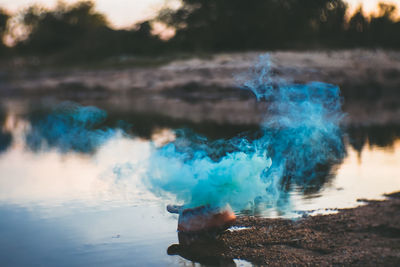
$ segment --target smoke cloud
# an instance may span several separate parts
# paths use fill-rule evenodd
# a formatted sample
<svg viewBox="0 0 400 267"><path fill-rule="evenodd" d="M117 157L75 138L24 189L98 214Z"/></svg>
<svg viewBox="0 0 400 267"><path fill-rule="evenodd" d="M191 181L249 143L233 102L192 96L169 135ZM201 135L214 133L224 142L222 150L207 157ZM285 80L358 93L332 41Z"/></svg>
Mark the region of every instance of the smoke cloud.
<svg viewBox="0 0 400 267"><path fill-rule="evenodd" d="M153 191L158 195L173 195L187 207L193 207L201 205L222 206L229 204L237 211L262 203L268 206L287 206L287 192L296 185L305 188L314 183L318 183L318 177L329 172L329 166L340 161L344 157L345 152L340 125L342 118L340 91L337 86L319 82L304 84L291 84L285 81L272 78L272 65L268 55L263 55L253 69L246 75L247 79L242 84L243 88L251 90L259 101L266 101L268 107L262 127L260 137L253 139L241 136L228 140L220 140L216 142L208 142L206 138L189 134L180 134L174 142L154 151L151 155L146 179Z"/></svg>
<svg viewBox="0 0 400 267"><path fill-rule="evenodd" d="M57 107L51 114L44 116L40 116L31 120L31 128L26 137L26 143L29 148L35 151L46 149L55 148L62 152L74 151L88 153L93 151L98 147L102 145L116 134L119 130L108 128L100 128L101 124L105 121L108 113L93 106L81 106L75 103L69 102L64 102Z"/></svg>
<svg viewBox="0 0 400 267"><path fill-rule="evenodd" d="M261 205L282 210L290 207L289 194L292 189L302 190L319 189L330 171L332 166L343 159L345 151L340 123L343 117L339 87L333 85L319 82L313 82L305 84L294 84L275 78L272 72L272 64L268 55L262 55L253 69L241 77L241 87L252 91L257 99L266 103L267 108L260 132L250 136L243 134L234 138L212 141L188 130L175 130L175 140L160 147L151 142L142 157L136 158L134 164L130 164L128 157L120 164L114 162L115 167L110 166L119 178L125 174L134 175L135 171L149 190L159 197L172 198L189 208L204 205L212 207L221 207L230 204L235 211L250 209ZM87 153L104 144L123 130L100 127L107 116L106 112L94 107L84 107L71 103L64 103L51 114L37 120L32 120L32 127L26 137L27 146L34 150L55 148L62 152L75 151Z"/></svg>

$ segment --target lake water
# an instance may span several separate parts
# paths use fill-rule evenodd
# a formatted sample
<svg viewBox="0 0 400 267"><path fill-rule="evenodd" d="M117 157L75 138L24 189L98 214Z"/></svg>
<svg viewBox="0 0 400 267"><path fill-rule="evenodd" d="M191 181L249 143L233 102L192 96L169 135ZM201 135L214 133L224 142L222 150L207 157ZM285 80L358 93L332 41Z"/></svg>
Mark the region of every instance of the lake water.
<svg viewBox="0 0 400 267"><path fill-rule="evenodd" d="M178 243L176 228L178 216L167 213L165 206L170 203L171 199L157 197L143 184L138 175L129 173L119 178L116 173L130 171L123 167L127 160L133 162L148 153L149 141L161 145L174 140L174 128L187 127L212 139L231 137L244 131L255 131L257 127L176 121L147 114L124 114L110 110L108 119L103 123L107 126L117 125L120 119L130 126L127 134L118 134L88 152L74 149L60 151L58 146L50 146L45 149L38 149L27 143L27 136L36 118L45 116L51 109L46 107L34 108L27 104L3 103L0 115L0 266L192 266L192 261L176 255L168 255L167 248ZM360 205L359 199L382 199L384 194L400 190L400 127L392 125L369 127L351 127L346 130L347 155L317 186L308 190L293 188L289 191L290 211L284 211L274 208L266 208L253 214L260 216L275 217L296 217L304 212L317 213L335 212L339 208L345 208ZM247 266L247 262L236 260L232 264Z"/></svg>

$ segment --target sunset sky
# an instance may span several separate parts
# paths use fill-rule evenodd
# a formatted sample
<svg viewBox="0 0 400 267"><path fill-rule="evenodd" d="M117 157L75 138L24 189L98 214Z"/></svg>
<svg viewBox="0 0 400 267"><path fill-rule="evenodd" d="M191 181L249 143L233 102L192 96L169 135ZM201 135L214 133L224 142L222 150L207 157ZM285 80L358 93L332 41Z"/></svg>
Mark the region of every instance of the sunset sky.
<svg viewBox="0 0 400 267"><path fill-rule="evenodd" d="M107 15L108 19L114 26L118 28L131 26L135 22L146 19L152 16L165 4L176 5L180 0L96 0L96 6L97 10ZM36 3L51 7L57 3L57 0L0 0L0 6L12 12L15 12L29 5ZM376 11L377 5L378 2L382 2L382 0L344 0L350 4L350 10L354 10L359 4L363 4L364 10L368 13ZM64 0L64 2L71 3L77 2L75 0ZM396 0L383 1L385 2L390 3L396 3Z"/></svg>

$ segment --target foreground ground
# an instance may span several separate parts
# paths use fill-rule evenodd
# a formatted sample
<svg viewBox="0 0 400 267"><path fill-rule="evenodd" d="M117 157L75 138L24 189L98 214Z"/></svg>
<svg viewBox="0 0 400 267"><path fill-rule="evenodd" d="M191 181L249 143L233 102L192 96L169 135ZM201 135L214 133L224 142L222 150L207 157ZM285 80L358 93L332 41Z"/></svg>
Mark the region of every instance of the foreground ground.
<svg viewBox="0 0 400 267"><path fill-rule="evenodd" d="M387 200L381 201L368 201L366 205L351 209L344 209L335 214L320 216L310 216L296 220L272 219L249 217L240 217L234 225L249 227L249 229L231 232L227 230L213 241L204 239L190 242L184 245L186 238L180 236L181 245L170 246L168 253L177 254L189 259L206 264L221 264L226 265L233 264L232 258L244 259L258 265L274 265L278 266L297 265L325 265L392 266L400 266L400 192L389 195Z"/></svg>

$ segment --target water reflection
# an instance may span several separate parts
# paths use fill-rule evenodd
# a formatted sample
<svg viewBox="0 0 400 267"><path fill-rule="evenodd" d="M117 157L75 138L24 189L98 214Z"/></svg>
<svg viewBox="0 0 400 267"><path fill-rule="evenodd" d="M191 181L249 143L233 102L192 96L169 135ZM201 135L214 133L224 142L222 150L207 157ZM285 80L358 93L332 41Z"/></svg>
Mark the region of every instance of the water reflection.
<svg viewBox="0 0 400 267"><path fill-rule="evenodd" d="M354 207L360 205L359 199L383 199L385 194L400 190L400 176L398 171L400 164L400 141L398 138L391 147L383 148L366 144L361 154L356 150L350 147L348 149L348 155L337 171L334 178L329 184L324 186L318 193L306 196L302 196L293 192L292 197L293 209L300 211L306 210L320 213L331 212L338 208L345 208Z"/></svg>
<svg viewBox="0 0 400 267"><path fill-rule="evenodd" d="M112 122L106 120L101 111L94 108L85 109L83 113L77 106L68 105L68 114L64 107L49 115L48 111L34 112L30 114L0 113L1 132L0 147L4 147L0 162L0 168L2 175L0 182L0 200L4 203L14 203L22 205L29 203L39 203L49 206L70 201L80 201L88 205L101 205L112 202L141 204L147 201L159 201L148 189L141 179L147 167L144 163L149 156L153 146L160 146L177 139L184 143L176 145L178 149L194 151L199 147L217 159L224 153L236 150L235 142L225 143L221 140L209 141L191 130L175 131L153 125L153 132L144 139L134 134L136 127L126 128L112 128L108 127ZM255 207L249 207L247 213L267 216L286 215L285 210L301 210L303 203L300 199L312 199L312 209L329 207L334 208L356 204L357 198L376 196L399 189L395 166L400 161L398 137L400 137L400 127L392 126L382 127L348 128L348 154L343 163L318 166L317 176L308 183L287 178L281 183L285 190L276 206L269 206L255 201ZM347 187L344 181L354 181L359 178L359 184L356 189ZM248 131L241 135L247 138L257 138L258 131ZM77 128L76 131L65 133L66 128ZM339 203L336 196L343 196L348 193ZM378 184L375 178L383 176ZM325 201L332 204L316 204ZM190 140L190 144L181 140ZM118 125L118 121L114 121L114 125Z"/></svg>
<svg viewBox="0 0 400 267"><path fill-rule="evenodd" d="M247 132L229 140L221 139L213 141L204 136L199 135L190 129L173 131L166 129L154 131L150 136L151 140L144 140L127 133L126 129L106 126L106 112L92 106L81 106L75 103L65 102L49 112L41 111L32 112L24 120L10 113L8 121L15 121L9 127L11 132L15 133L15 137L34 157L26 158L27 153L19 159L29 161L33 166L26 166L27 174L20 173L17 177L28 177L31 172L40 176L29 180L39 186L40 177L45 177L42 171L35 169L40 165L33 158L38 156L48 163L62 156L65 161L75 154L80 155L81 159L85 154L98 161L91 165L89 174L79 171L84 168L78 165L85 161L78 158L75 167L71 166L66 168L76 173L62 172L69 176L80 177L91 186L99 188L101 192L117 188L123 194L129 196L135 200L139 199L138 195L144 192L158 194L159 189L150 185L146 188L143 184L141 177L147 176L146 171L151 170L154 157L150 156L154 151L154 146L161 146L174 140L174 150L178 152L170 157L178 157L195 158L201 153L205 153L206 159L202 164L212 165L224 160L229 153L235 154L239 151L251 155L257 147L252 145L252 138L258 140L260 133L264 137L266 131ZM293 176L290 170L281 183L279 190L279 198L276 202L268 204L267 208L275 208L283 212L290 209L290 192L293 187L302 188L305 194L316 192L331 178L332 168L340 162L336 160L317 165L317 169L310 169L301 176ZM65 187L63 182L58 186L49 181L42 181L44 188L50 185L61 190L54 190L55 194L60 197ZM292 166L297 166L298 163L286 160L286 169L291 170ZM266 141L267 147L261 146L266 151L275 152ZM337 156L338 152L332 151L333 159L339 159L343 158ZM265 191L256 200L257 204L263 202L262 197ZM266 165L258 161L254 163L260 165L263 170ZM72 191L83 197L86 192ZM241 209L247 209L246 203L240 203ZM126 150L131 142L132 151ZM202 173L214 171L205 169ZM176 177L172 179L184 179L185 177ZM169 172L162 175L168 178ZM68 178L60 178L56 181L61 181ZM55 162L49 166L58 166ZM231 183L240 183L240 179ZM51 167L46 170L52 173ZM249 195L248 189L244 194ZM80 183L76 180L75 185ZM240 163L236 161L235 166ZM14 130L12 125L16 125ZM83 178L89 176L93 178Z"/></svg>
<svg viewBox="0 0 400 267"><path fill-rule="evenodd" d="M229 248L225 246L223 242L215 238L215 234L211 233L191 234L183 233L178 231L178 236L179 244L173 244L168 247L167 252L168 255L178 255L188 260L193 262L197 262L201 264L215 266L235 266L234 260L229 258L223 257L224 252L226 252Z"/></svg>
<svg viewBox="0 0 400 267"><path fill-rule="evenodd" d="M182 261L178 256L173 257L167 256L165 250L170 244L176 241L175 227L176 223L175 219L167 214L159 207L151 205L144 207L116 207L106 210L95 210L83 211L77 207L73 213L65 213L50 217L43 217L38 208L32 207L28 209L17 207L13 205L1 205L0 210L0 257L2 266L174 266L181 265ZM58 208L63 209L64 205Z"/></svg>
<svg viewBox="0 0 400 267"><path fill-rule="evenodd" d="M141 171L140 166L136 166L135 172L129 173L133 164L145 157L149 150L148 142L141 141L119 136L98 149L96 153L91 156L75 152L61 154L55 149L47 151L35 152L25 149L24 145L14 143L12 148L2 155L0 159L0 168L2 175L0 182L0 201L10 202L23 205L32 202L47 205L57 205L64 202L73 201L81 201L89 205L100 204L96 202L119 201L134 203L154 199L137 178ZM126 179L118 179L122 176ZM129 163L126 162L129 157ZM124 175L120 174L125 171Z"/></svg>
<svg viewBox="0 0 400 267"><path fill-rule="evenodd" d="M360 156L366 146L373 147L388 148L388 149L392 148L395 144L396 140L400 139L400 126L396 125L374 125L376 126L356 127L348 127L347 131L350 145L357 151Z"/></svg>
<svg viewBox="0 0 400 267"><path fill-rule="evenodd" d="M8 149L11 144L12 140L11 132L10 134L8 131L7 132L4 126L5 124L6 114L0 106L0 154Z"/></svg>
<svg viewBox="0 0 400 267"><path fill-rule="evenodd" d="M0 109L0 237L0 255L7 265L20 265L48 263L59 263L64 261L66 265L127 265L134 262L134 265L178 265L184 265L188 263L177 256L167 257L165 250L171 255L179 255L189 260L206 264L221 263L221 259L209 258L199 253L205 246L223 250L223 245L203 241L188 244L185 238L176 236L176 216L167 214L164 207L171 199L158 199L140 179L147 166L140 164L148 156L153 146L161 146L176 139L178 134L191 134L190 130L175 133L174 127L158 120L143 122L142 127L132 119L127 121L132 127L120 126L118 120L122 117L129 118L129 113L122 116L113 114L97 124L77 124L86 130L103 133L110 129L121 129L100 143L90 142L90 149L80 149L80 142L69 146L51 136L38 122L49 115L47 111L25 113L7 109ZM264 216L295 216L296 214L281 211L289 208L294 212L313 210L317 212L332 209L356 206L360 198L381 198L382 194L400 190L400 179L398 171L400 164L400 127L393 126L349 128L348 133L347 155L339 165L321 166L320 175L306 186L299 183L290 184L278 207L270 207L261 203L249 209L249 213ZM222 125L208 132L206 126L201 133L214 143L206 148L212 150L214 146L223 146L217 139L224 135L224 129L234 129L227 136L236 132L244 132L248 138L257 137L257 129ZM30 143L29 135L33 132L40 138L40 149ZM204 143L200 139L190 145L203 147ZM16 257L15 251L22 251L23 257ZM224 151L232 151L236 148L230 145ZM47 144L43 150L42 142Z"/></svg>

